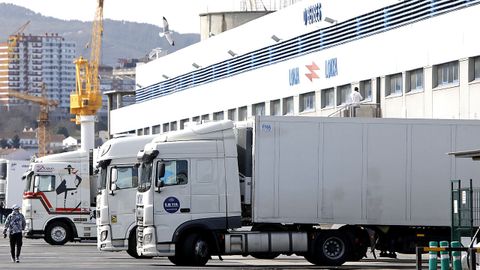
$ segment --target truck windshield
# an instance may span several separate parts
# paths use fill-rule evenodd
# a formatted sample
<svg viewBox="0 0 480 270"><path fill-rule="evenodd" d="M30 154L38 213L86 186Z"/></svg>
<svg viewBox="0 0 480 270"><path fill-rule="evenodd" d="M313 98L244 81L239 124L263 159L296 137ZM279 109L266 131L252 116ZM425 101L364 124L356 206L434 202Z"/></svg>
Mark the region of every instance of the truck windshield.
<svg viewBox="0 0 480 270"><path fill-rule="evenodd" d="M141 164L140 173L140 180L138 184L138 191L140 192L144 192L150 189L150 188L152 184L152 171L153 163L151 162L145 162Z"/></svg>
<svg viewBox="0 0 480 270"><path fill-rule="evenodd" d="M3 161L4 162L0 162L0 180L5 180L7 175L7 163Z"/></svg>

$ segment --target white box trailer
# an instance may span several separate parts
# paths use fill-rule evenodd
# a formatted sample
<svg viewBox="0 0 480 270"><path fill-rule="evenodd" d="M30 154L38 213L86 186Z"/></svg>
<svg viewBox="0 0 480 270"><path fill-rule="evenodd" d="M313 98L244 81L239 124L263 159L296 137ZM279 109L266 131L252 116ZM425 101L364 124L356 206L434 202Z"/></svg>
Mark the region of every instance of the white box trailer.
<svg viewBox="0 0 480 270"><path fill-rule="evenodd" d="M377 225L438 226L450 226L450 180L475 176L479 169L475 164L449 157L446 153L479 146L480 123L476 121L458 120L373 119L353 118L280 117L260 117L255 124L252 202L253 223L322 223Z"/></svg>
<svg viewBox="0 0 480 270"><path fill-rule="evenodd" d="M1 200L6 208L11 208L15 204L22 205L22 200L24 187L24 183L22 180L22 176L24 172L28 170L29 165L29 161L23 160L12 160L0 159L0 202Z"/></svg>
<svg viewBox="0 0 480 270"><path fill-rule="evenodd" d="M7 170L6 193L5 202L7 207L11 207L15 204L22 205L23 194L24 188L24 183L22 179L23 174L28 170L29 166L29 161L23 160L7 160L7 166L8 170Z"/></svg>
<svg viewBox="0 0 480 270"><path fill-rule="evenodd" d="M137 197L138 253L147 256L168 256L171 261L180 265L204 265L211 255L250 255L260 258L274 258L280 254L301 254L310 262L320 265L338 265L348 260L360 260L370 244L369 233L378 237L377 247L384 252L414 252L414 246L433 240L448 240L450 236L450 179L470 178L478 173L478 169L470 163L447 156L448 152L479 147L480 122L467 120L372 119L358 118L292 117L259 116L249 127L235 127L228 121L207 124L160 136L145 146L139 157L143 162ZM325 229L322 225L337 225L335 229ZM251 231L245 231L243 226L252 226Z"/></svg>

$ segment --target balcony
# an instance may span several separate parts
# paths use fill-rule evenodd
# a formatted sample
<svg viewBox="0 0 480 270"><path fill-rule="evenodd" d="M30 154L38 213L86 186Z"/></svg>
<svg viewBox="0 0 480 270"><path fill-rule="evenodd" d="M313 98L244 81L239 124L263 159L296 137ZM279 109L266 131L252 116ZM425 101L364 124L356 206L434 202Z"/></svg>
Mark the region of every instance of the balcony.
<svg viewBox="0 0 480 270"><path fill-rule="evenodd" d="M350 105L346 105L340 108L328 116L331 117L353 117L376 118L381 118L381 111L380 104L374 103L363 103L356 106Z"/></svg>

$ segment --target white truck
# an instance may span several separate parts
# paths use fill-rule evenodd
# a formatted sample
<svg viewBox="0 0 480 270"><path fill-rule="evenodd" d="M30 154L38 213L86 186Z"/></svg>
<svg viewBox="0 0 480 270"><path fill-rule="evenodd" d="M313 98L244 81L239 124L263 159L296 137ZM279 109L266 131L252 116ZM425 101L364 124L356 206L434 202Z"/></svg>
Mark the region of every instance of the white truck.
<svg viewBox="0 0 480 270"><path fill-rule="evenodd" d="M29 161L25 160L12 160L0 159L0 200L6 208L10 208L15 204L21 205L22 202L24 183L22 180L22 176L24 172L28 169L29 165Z"/></svg>
<svg viewBox="0 0 480 270"><path fill-rule="evenodd" d="M386 251L413 253L417 244L424 244L431 240L448 240L450 236L450 179L465 178L474 175L475 166L444 154L458 149L475 148L480 134L479 121L457 120L382 119L356 118L288 117L261 116L255 118L250 127L235 127L231 121L214 122L159 136L146 146L137 156L142 162L137 197L137 251L144 256L167 256L174 264L200 266L206 264L211 255L251 255L258 258L274 258L280 254L297 254L318 265L339 265L347 261L361 259L370 245L368 230L378 237L376 248Z"/></svg>
<svg viewBox="0 0 480 270"><path fill-rule="evenodd" d="M135 258L139 258L136 248L136 242L135 199L138 183L138 165L137 154L139 150L143 149L146 143L150 142L155 136L131 136L114 138L104 143L99 150L99 156L97 160L100 178L99 191L97 197L97 246L100 251L125 251L131 256Z"/></svg>
<svg viewBox="0 0 480 270"><path fill-rule="evenodd" d="M25 188L23 196L22 211L26 219L26 238L43 238L52 245L62 245L69 241L96 238L95 202L96 188L97 184L93 175L93 151L78 150L70 152L50 155L36 159L24 174Z"/></svg>

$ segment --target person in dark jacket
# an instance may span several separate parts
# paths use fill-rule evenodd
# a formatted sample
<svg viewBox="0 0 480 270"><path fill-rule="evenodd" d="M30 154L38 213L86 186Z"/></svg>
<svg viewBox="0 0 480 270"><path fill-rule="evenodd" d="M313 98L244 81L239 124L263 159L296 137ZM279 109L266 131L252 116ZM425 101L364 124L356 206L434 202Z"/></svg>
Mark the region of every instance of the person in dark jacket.
<svg viewBox="0 0 480 270"><path fill-rule="evenodd" d="M26 223L24 216L19 211L20 207L16 204L12 206L12 212L7 217L5 222L5 226L3 232L4 238L6 238L8 230L10 241L10 245L12 262L16 262L19 263L19 259L21 251L22 244L22 236L23 238L22 231L25 229ZM16 245L16 250L14 249Z"/></svg>

